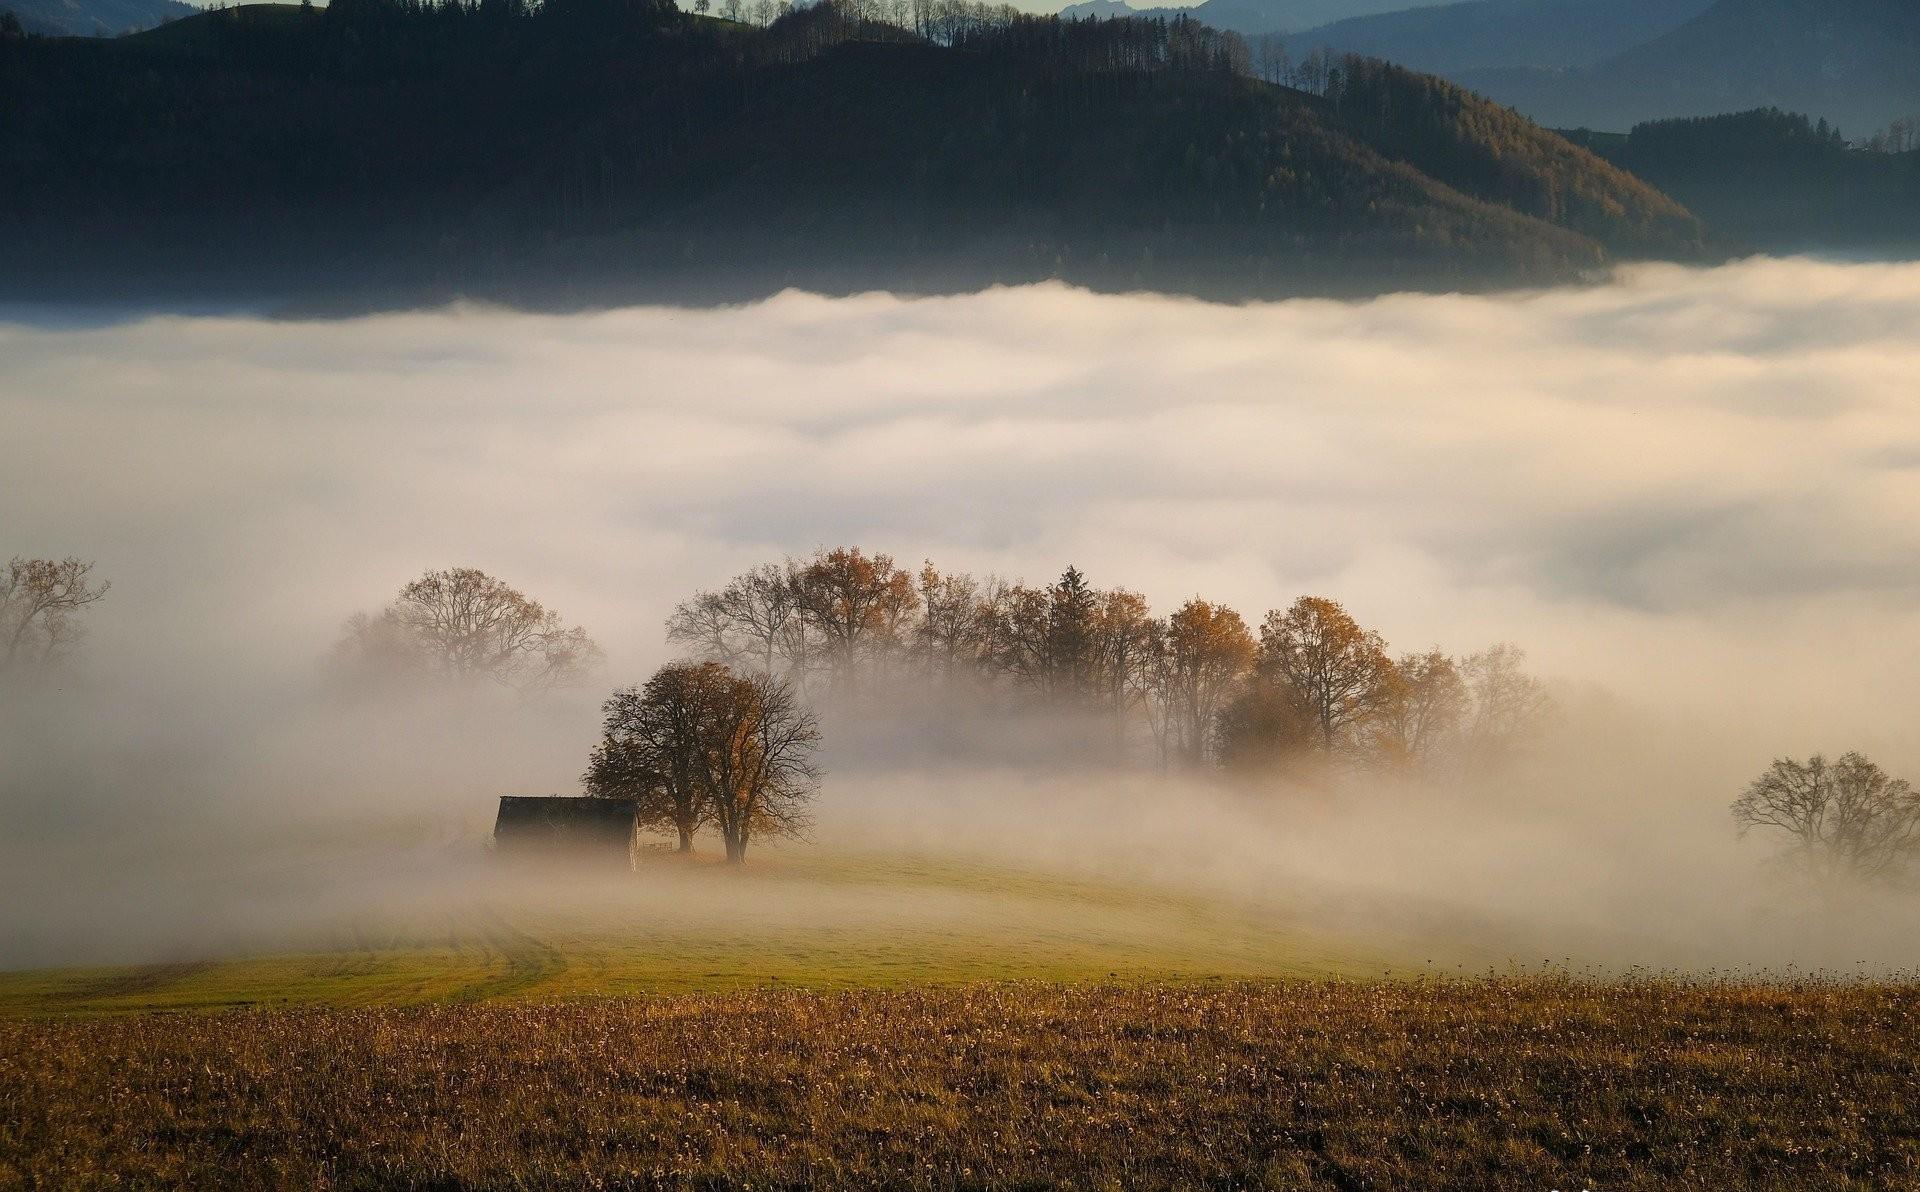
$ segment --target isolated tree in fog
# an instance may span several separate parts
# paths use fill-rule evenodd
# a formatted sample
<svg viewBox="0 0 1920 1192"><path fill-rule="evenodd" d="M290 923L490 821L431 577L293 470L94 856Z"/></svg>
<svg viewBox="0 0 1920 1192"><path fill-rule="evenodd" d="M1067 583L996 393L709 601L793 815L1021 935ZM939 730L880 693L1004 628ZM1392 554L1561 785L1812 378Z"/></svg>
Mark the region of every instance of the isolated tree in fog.
<svg viewBox="0 0 1920 1192"><path fill-rule="evenodd" d="M105 596L111 585L91 581L94 564L70 557L62 560L15 558L0 573L0 675L57 662L75 648L85 633L78 616Z"/></svg>
<svg viewBox="0 0 1920 1192"><path fill-rule="evenodd" d="M1503 643L1464 658L1458 666L1469 697L1467 715L1461 731L1465 760L1470 767L1483 770L1495 768L1507 762L1541 731L1554 707L1543 683L1524 672L1525 651L1515 645Z"/></svg>
<svg viewBox="0 0 1920 1192"><path fill-rule="evenodd" d="M801 704L793 685L778 677L755 673L741 674L716 661L663 666L642 688L617 690L604 706L604 737L593 753L583 782L589 795L636 799L649 825L675 828L681 852L690 851L697 827L710 821L721 831L729 862L741 862L754 836L798 834L807 824L807 806L817 788L819 773L814 757L820 737L815 719Z"/></svg>
<svg viewBox="0 0 1920 1192"><path fill-rule="evenodd" d="M1731 809L1743 835L1755 828L1787 839L1787 857L1816 877L1883 877L1905 865L1920 849L1920 797L1906 781L1894 779L1865 757L1849 752L1831 764L1820 754L1803 761L1777 759L1735 802Z"/></svg>
<svg viewBox="0 0 1920 1192"><path fill-rule="evenodd" d="M346 666L373 673L422 674L459 681L489 681L529 693L577 683L602 660L601 651L580 626L566 627L557 614L501 581L473 568L429 571L411 583L377 616L358 615L349 621L347 634L337 651L337 659Z"/></svg>
<svg viewBox="0 0 1920 1192"><path fill-rule="evenodd" d="M1325 598L1301 597L1287 610L1270 612L1262 625L1258 664L1265 680L1291 688L1317 727L1321 749L1328 752L1349 741L1355 731L1379 713L1392 696L1395 668L1378 633L1362 629L1340 604Z"/></svg>

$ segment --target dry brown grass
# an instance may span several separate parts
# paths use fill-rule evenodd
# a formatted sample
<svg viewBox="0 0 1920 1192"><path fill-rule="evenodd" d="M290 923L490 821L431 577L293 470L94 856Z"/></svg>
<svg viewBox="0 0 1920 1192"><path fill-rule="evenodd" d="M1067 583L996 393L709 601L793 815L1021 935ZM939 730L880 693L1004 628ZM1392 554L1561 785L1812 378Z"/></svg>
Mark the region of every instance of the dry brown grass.
<svg viewBox="0 0 1920 1192"><path fill-rule="evenodd" d="M1019 986L857 993L756 992L580 1003L25 1020L0 1023L0 1184L34 1187L132 1186L381 1188L900 1187L911 1188L1186 1187L1555 1189L1914 1187L1920 1176L1920 989L1906 985L1593 983L1547 978L1448 983L1291 983L1238 986L1071 987Z"/></svg>

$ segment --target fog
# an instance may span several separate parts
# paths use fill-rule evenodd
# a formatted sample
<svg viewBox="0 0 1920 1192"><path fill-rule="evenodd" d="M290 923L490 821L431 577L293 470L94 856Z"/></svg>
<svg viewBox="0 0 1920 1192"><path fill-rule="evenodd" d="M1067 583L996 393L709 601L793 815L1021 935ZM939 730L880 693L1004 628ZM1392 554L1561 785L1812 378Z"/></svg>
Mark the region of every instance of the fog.
<svg viewBox="0 0 1920 1192"><path fill-rule="evenodd" d="M744 308L535 315L470 307L334 321L202 316L95 322L21 312L0 330L0 555L89 557L112 583L80 658L56 686L0 697L0 966L151 959L197 949L270 946L399 899L453 905L488 889L483 843L496 793L576 790L602 694L670 658L660 627L672 604L757 562L841 543L1039 583L1073 561L1094 583L1141 590L1161 613L1196 594L1258 617L1304 593L1331 595L1400 649L1520 643L1560 697L1560 722L1529 766L1484 790L1421 791L1350 778L1322 790L1040 765L1025 755L921 758L907 728L882 748L831 748L814 847L942 852L1195 889L1480 958L1531 953L1613 964L1909 965L1913 922L1902 896L1813 911L1773 888L1762 842L1736 840L1725 805L1773 756L1862 749L1895 773L1920 778L1920 401L1920 266L1758 259L1711 270L1635 267L1605 286L1486 297L1412 296L1231 306L1043 286L945 298L779 296ZM485 568L588 628L609 656L593 687L529 705L488 696L372 707L327 699L318 666L349 613L375 608L428 566Z"/></svg>

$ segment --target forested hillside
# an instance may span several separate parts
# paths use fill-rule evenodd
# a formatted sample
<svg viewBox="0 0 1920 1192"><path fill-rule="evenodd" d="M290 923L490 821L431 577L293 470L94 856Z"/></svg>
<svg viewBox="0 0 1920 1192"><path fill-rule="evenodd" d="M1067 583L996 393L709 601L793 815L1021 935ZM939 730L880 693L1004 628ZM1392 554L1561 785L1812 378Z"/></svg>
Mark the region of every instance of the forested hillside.
<svg viewBox="0 0 1920 1192"><path fill-rule="evenodd" d="M1522 213L1606 242L1633 255L1657 256L1694 231L1694 216L1651 186L1619 169L1595 169L1592 155L1506 109L1436 77L1419 74L1375 60L1349 58L1327 93L1344 122L1384 154L1410 163L1458 190L1512 207Z"/></svg>
<svg viewBox="0 0 1920 1192"><path fill-rule="evenodd" d="M786 14L766 28L604 0L557 0L532 11L511 0L434 7L342 0L324 11L268 4L209 14L111 44L13 37L0 51L0 211L21 251L0 264L0 285L13 297L89 296L161 288L235 295L333 294L345 303L406 302L463 293L550 304L650 296L692 301L748 296L787 286L935 291L1056 277L1103 288L1149 288L1223 296L1496 285L1570 278L1622 255L1698 256L1702 229L1674 203L1594 156L1449 86L1359 64L1330 73L1317 94L1249 79L1240 42L1187 21L1063 22L958 4L926 9L909 30L842 3Z"/></svg>
<svg viewBox="0 0 1920 1192"><path fill-rule="evenodd" d="M1627 136L1575 132L1567 135L1680 199L1719 230L1744 245L1778 251L1837 249L1915 252L1920 243L1920 128L1897 126L1892 137L1875 137L1869 145L1853 146L1827 123L1772 108L1724 116L1668 120L1639 125Z"/></svg>

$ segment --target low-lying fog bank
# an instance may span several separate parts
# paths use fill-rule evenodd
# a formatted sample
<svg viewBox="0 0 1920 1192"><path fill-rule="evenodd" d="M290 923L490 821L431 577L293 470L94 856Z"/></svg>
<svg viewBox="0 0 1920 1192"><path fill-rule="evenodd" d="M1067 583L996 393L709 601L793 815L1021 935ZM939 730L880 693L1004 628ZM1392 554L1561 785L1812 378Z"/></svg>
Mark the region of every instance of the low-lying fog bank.
<svg viewBox="0 0 1920 1192"><path fill-rule="evenodd" d="M1196 594L1258 617L1304 593L1332 596L1402 649L1518 641L1560 697L1560 723L1529 766L1488 789L1433 791L1351 779L1333 793L999 758L919 760L906 727L881 750L830 746L816 837L822 847L942 851L1209 891L1386 930L1456 936L1498 923L1515 948L1566 939L1566 954L1616 963L1912 964L1909 896L1816 906L1778 893L1760 841L1735 839L1726 804L1775 755L1862 749L1895 773L1920 779L1920 401L1920 266L1758 260L1713 270L1635 269L1605 287L1501 296L1223 306L1042 287L937 299L780 297L745 308L535 316L470 308L311 324L204 316L50 328L0 324L0 555L88 557L113 584L77 663L58 684L0 697L0 966L157 958L214 937L247 942L394 899L456 901L487 880L475 863L496 793L576 790L606 688L639 680L668 656L660 625L674 602L767 558L841 542L1042 583L1073 561L1096 583L1139 589L1161 613ZM535 702L340 703L321 689L318 664L350 613L376 607L426 567L485 567L587 627L609 656L593 687Z"/></svg>

